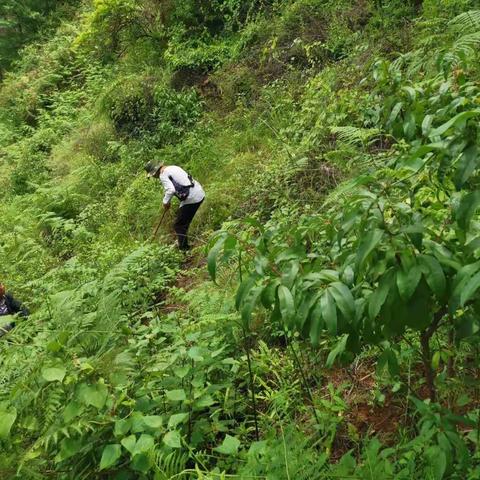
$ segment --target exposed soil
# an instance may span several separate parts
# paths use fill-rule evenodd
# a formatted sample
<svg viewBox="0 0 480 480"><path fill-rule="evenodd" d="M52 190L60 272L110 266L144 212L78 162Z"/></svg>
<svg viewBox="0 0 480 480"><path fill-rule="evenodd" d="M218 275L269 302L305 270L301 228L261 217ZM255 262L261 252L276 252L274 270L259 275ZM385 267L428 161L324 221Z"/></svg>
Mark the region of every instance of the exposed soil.
<svg viewBox="0 0 480 480"><path fill-rule="evenodd" d="M400 426L408 421L407 411L404 405L390 393L386 393L384 402L378 403L373 401L372 393L377 387L375 379L375 364L372 360L367 362L359 363L350 368L336 368L325 372L326 385L322 388L327 393L327 384L332 383L336 390L343 390L342 397L348 407L344 415L344 422L337 433L332 450L332 460L338 460L349 450L356 446L356 442L352 437L358 436L357 440L369 436L377 436L384 445L394 445L397 432Z"/></svg>
<svg viewBox="0 0 480 480"><path fill-rule="evenodd" d="M199 272L198 269L205 266L207 260L202 256L188 255L182 264L182 271L177 276L175 281L174 288L183 290L187 292L191 290L199 283L203 282L206 276L206 272ZM156 299L157 309L160 314L167 314L173 311L182 310L185 308L185 304L176 301L169 295L168 290L159 293Z"/></svg>

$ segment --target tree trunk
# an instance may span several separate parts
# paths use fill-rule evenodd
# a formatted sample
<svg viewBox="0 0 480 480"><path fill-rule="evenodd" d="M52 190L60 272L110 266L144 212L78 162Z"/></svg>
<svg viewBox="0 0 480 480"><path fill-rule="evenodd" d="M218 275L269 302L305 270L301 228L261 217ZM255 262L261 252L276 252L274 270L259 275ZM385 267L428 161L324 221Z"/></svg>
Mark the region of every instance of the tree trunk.
<svg viewBox="0 0 480 480"><path fill-rule="evenodd" d="M422 359L424 368L424 372L425 378L430 400L434 403L436 400L435 378L436 374L432 367L432 361L430 347L429 343L431 336L427 336L427 331L424 331L421 335L420 340L422 351Z"/></svg>

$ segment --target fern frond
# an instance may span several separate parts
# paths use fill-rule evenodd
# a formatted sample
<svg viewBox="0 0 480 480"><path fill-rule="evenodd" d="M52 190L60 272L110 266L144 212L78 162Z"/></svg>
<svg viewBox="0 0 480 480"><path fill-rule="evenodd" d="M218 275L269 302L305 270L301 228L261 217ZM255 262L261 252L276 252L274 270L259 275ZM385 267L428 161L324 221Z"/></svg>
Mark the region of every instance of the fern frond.
<svg viewBox="0 0 480 480"><path fill-rule="evenodd" d="M184 472L186 468L187 462L189 458L187 454L180 452L174 451L165 456L165 453L160 451L156 455L155 460L155 464L158 470L156 476L160 480L167 480L173 477L178 478L182 478L182 472Z"/></svg>
<svg viewBox="0 0 480 480"><path fill-rule="evenodd" d="M445 55L444 60L450 65L454 66L458 65L469 56L473 55L477 52L480 47L480 31L464 35L456 41L450 51Z"/></svg>
<svg viewBox="0 0 480 480"><path fill-rule="evenodd" d="M380 130L374 128L370 129L362 128L351 126L338 126L336 127L331 127L331 132L337 135L338 139L345 144L353 146L364 145L369 141L380 134Z"/></svg>
<svg viewBox="0 0 480 480"><path fill-rule="evenodd" d="M51 383L45 391L47 392L44 398L39 398L44 410L43 423L43 433L47 432L57 420L58 416L58 412L62 410L62 406L64 403L65 393L62 384ZM56 443L59 437L54 435L50 438ZM48 449L48 441L46 446Z"/></svg>
<svg viewBox="0 0 480 480"><path fill-rule="evenodd" d="M454 18L448 24L455 29L464 32L471 32L476 30L480 30L480 10L471 10L460 14Z"/></svg>

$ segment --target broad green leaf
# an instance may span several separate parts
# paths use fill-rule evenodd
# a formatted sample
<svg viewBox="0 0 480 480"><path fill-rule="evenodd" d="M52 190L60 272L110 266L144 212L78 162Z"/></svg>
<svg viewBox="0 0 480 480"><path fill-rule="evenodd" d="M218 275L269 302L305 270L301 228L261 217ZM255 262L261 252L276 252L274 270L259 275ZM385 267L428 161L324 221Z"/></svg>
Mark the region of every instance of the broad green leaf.
<svg viewBox="0 0 480 480"><path fill-rule="evenodd" d="M411 101L415 101L417 94L416 90L410 86L403 86L401 90L405 92Z"/></svg>
<svg viewBox="0 0 480 480"><path fill-rule="evenodd" d="M246 297L243 302L243 307L241 311L241 315L244 327L247 329L249 329L251 319L253 311L255 308L258 302L262 292L264 290L264 286L258 286L251 290Z"/></svg>
<svg viewBox="0 0 480 480"><path fill-rule="evenodd" d="M92 405L98 409L101 409L105 405L108 395L108 391L106 385L98 383L99 384L88 385L83 382L78 388L77 398L83 403L88 406Z"/></svg>
<svg viewBox="0 0 480 480"><path fill-rule="evenodd" d="M466 283L464 287L461 292L460 297L460 306L464 306L474 295L480 287L480 272L471 277Z"/></svg>
<svg viewBox="0 0 480 480"><path fill-rule="evenodd" d="M277 291L281 315L286 325L290 327L292 326L295 314L295 309L294 300L292 295L289 289L283 285L280 285Z"/></svg>
<svg viewBox="0 0 480 480"><path fill-rule="evenodd" d="M458 162L457 167L455 174L455 186L459 191L465 183L467 181L478 166L480 158L479 157L479 153L477 145L471 145L464 150Z"/></svg>
<svg viewBox="0 0 480 480"><path fill-rule="evenodd" d="M317 302L320 294L310 291L306 290L301 295L298 308L296 311L295 320L296 325L299 331L302 331L309 316L314 306Z"/></svg>
<svg viewBox="0 0 480 480"><path fill-rule="evenodd" d="M146 453L141 453L134 456L132 461L131 464L131 468L136 471L146 474L148 473L152 466L151 456Z"/></svg>
<svg viewBox="0 0 480 480"><path fill-rule="evenodd" d="M207 258L207 263L208 271L213 281L216 282L216 278L217 260L220 253L229 235L222 235L216 242L209 252Z"/></svg>
<svg viewBox="0 0 480 480"><path fill-rule="evenodd" d="M269 264L269 260L266 256L257 254L254 259L253 262L253 266L254 264L255 271L258 275L263 277L268 268Z"/></svg>
<svg viewBox="0 0 480 480"><path fill-rule="evenodd" d="M419 255L419 261L427 283L431 290L438 298L442 298L445 293L446 289L446 278L442 268L440 264L436 258L432 256L428 255Z"/></svg>
<svg viewBox="0 0 480 480"><path fill-rule="evenodd" d="M394 122L398 116L403 106L403 102L399 102L395 104L391 112L387 123L391 126Z"/></svg>
<svg viewBox="0 0 480 480"><path fill-rule="evenodd" d="M349 287L353 285L354 281L354 272L353 268L349 265L347 265L344 270L342 274L342 279L341 277L342 282L349 286Z"/></svg>
<svg viewBox="0 0 480 480"><path fill-rule="evenodd" d="M356 269L357 271L362 268L365 261L371 252L374 250L381 240L383 236L383 231L379 229L373 229L366 234L363 239L360 243L359 248L357 252L356 259Z"/></svg>
<svg viewBox="0 0 480 480"><path fill-rule="evenodd" d="M380 279L378 287L370 296L368 300L368 312L370 320L374 320L380 312L381 309L387 297L389 292L393 285L394 274L393 271L389 271Z"/></svg>
<svg viewBox="0 0 480 480"><path fill-rule="evenodd" d="M262 291L260 300L262 304L266 309L270 309L275 302L276 291L281 281L277 280L268 283L266 287Z"/></svg>
<svg viewBox="0 0 480 480"><path fill-rule="evenodd" d="M171 447L172 448L181 448L181 437L178 431L171 431L167 432L163 439L163 441L166 445Z"/></svg>
<svg viewBox="0 0 480 480"><path fill-rule="evenodd" d="M58 366L54 367L46 367L42 369L41 373L43 378L48 382L52 382L57 381L62 382L66 374L66 368L62 366Z"/></svg>
<svg viewBox="0 0 480 480"><path fill-rule="evenodd" d="M184 422L187 418L188 420L189 414L187 413L178 413L180 414L175 414L171 416L168 422L168 428L171 429L175 429L179 424Z"/></svg>
<svg viewBox="0 0 480 480"><path fill-rule="evenodd" d="M135 448L136 442L136 436L133 434L127 437L126 437L121 440L121 443L127 451L128 451L132 454Z"/></svg>
<svg viewBox="0 0 480 480"><path fill-rule="evenodd" d="M454 278L452 287L455 294L455 290L461 290L464 285L466 280L475 274L480 270L480 261L476 262L462 266L458 271Z"/></svg>
<svg viewBox="0 0 480 480"><path fill-rule="evenodd" d="M56 353L60 351L63 347L63 345L56 340L53 341L48 343L47 346L47 350L51 352Z"/></svg>
<svg viewBox="0 0 480 480"><path fill-rule="evenodd" d="M414 171L418 171L422 167L426 164L424 163L432 156L426 154L436 151L440 151L444 149L444 146L440 143L432 143L420 146L411 150L405 157L402 163L404 166Z"/></svg>
<svg viewBox="0 0 480 480"><path fill-rule="evenodd" d="M317 302L311 311L309 316L310 318L309 323L310 327L308 331L311 343L315 346L318 346L319 342L320 334L322 330L324 325L322 315L322 309L320 300L317 300Z"/></svg>
<svg viewBox="0 0 480 480"><path fill-rule="evenodd" d="M349 336L348 334L344 334L337 343L335 347L329 354L327 358L326 365L326 366L330 368L334 363L338 355L342 354L345 350L346 346Z"/></svg>
<svg viewBox="0 0 480 480"><path fill-rule="evenodd" d="M479 248L480 250L480 239L479 235L468 242L465 246L468 253L469 254L474 254Z"/></svg>
<svg viewBox="0 0 480 480"><path fill-rule="evenodd" d="M151 435L145 434L141 434L140 438L137 441L133 450L132 455L133 456L137 455L141 453L145 453L149 451L153 448L154 444L154 439Z"/></svg>
<svg viewBox="0 0 480 480"><path fill-rule="evenodd" d="M444 451L440 447L436 446L431 446L426 450L425 455L432 474L433 475L432 480L442 480L445 474L447 466L447 459Z"/></svg>
<svg viewBox="0 0 480 480"><path fill-rule="evenodd" d="M82 414L84 410L85 406L75 401L70 401L66 406L63 412L63 418L66 423L70 423L74 418Z"/></svg>
<svg viewBox="0 0 480 480"><path fill-rule="evenodd" d="M431 138L443 135L445 133L451 128L466 121L467 120L480 114L480 110L473 110L469 111L466 111L458 114L454 117L448 121L436 128L430 131L429 137Z"/></svg>
<svg viewBox="0 0 480 480"><path fill-rule="evenodd" d="M182 401L186 400L186 395L184 389L177 389L175 390L167 391L166 394L167 398L172 401Z"/></svg>
<svg viewBox="0 0 480 480"><path fill-rule="evenodd" d="M130 428L131 433L137 433L144 432L146 427L146 426L144 422L144 418L143 413L138 411L134 411L130 417L129 418L129 419L131 423L131 430Z"/></svg>
<svg viewBox="0 0 480 480"><path fill-rule="evenodd" d="M278 264L282 262L300 259L301 260L305 258L306 256L305 246L301 245L297 245L295 246L284 250L275 258L274 263Z"/></svg>
<svg viewBox="0 0 480 480"><path fill-rule="evenodd" d="M289 263L290 267L284 274L282 277L282 281L281 283L289 289L292 289L294 284L298 277L299 276L300 264L298 261L294 261Z"/></svg>
<svg viewBox="0 0 480 480"><path fill-rule="evenodd" d="M226 260L231 257L231 256L234 252L238 241L236 237L232 236L228 236L224 244L224 257L222 257Z"/></svg>
<svg viewBox="0 0 480 480"><path fill-rule="evenodd" d="M459 341L465 338L472 337L476 335L480 330L480 325L477 318L472 315L463 315L457 320L455 325L456 331L456 340Z"/></svg>
<svg viewBox="0 0 480 480"><path fill-rule="evenodd" d="M64 438L60 444L60 450L54 459L56 463L61 462L70 458L77 454L83 447L83 443L81 438Z"/></svg>
<svg viewBox="0 0 480 480"><path fill-rule="evenodd" d="M419 283L416 290L408 302L400 301L392 306L395 311L393 314L397 321L397 333L402 334L406 326L409 326L417 331L422 331L431 323L432 312L430 290L426 281L422 279Z"/></svg>
<svg viewBox="0 0 480 480"><path fill-rule="evenodd" d="M237 291L235 303L236 309L239 311L245 297L254 286L258 280L258 276L255 274L246 278L240 285Z"/></svg>
<svg viewBox="0 0 480 480"><path fill-rule="evenodd" d="M423 136L427 137L431 129L432 122L434 117L432 116L434 115L426 115L423 120L422 123L422 132Z"/></svg>
<svg viewBox="0 0 480 480"><path fill-rule="evenodd" d="M108 468L115 464L121 455L121 444L110 444L104 447L100 463L100 471Z"/></svg>
<svg viewBox="0 0 480 480"><path fill-rule="evenodd" d="M464 266L458 271L453 280L452 291L449 303L449 310L452 315L460 305L461 301L461 296L465 286L472 276L477 273L480 269L480 260L471 264Z"/></svg>
<svg viewBox="0 0 480 480"><path fill-rule="evenodd" d="M320 303L322 312L322 316L325 321L328 331L333 336L337 334L337 312L335 303L332 295L328 288L324 293L320 299Z"/></svg>
<svg viewBox="0 0 480 480"><path fill-rule="evenodd" d="M189 348L187 355L193 360L198 362L202 362L204 359L203 352L201 348L196 346Z"/></svg>
<svg viewBox="0 0 480 480"><path fill-rule="evenodd" d="M356 311L355 302L353 296L349 288L344 284L340 282L335 282L330 285L328 289L334 298L336 304L338 308L344 316L348 321L355 321L355 316Z"/></svg>
<svg viewBox="0 0 480 480"><path fill-rule="evenodd" d="M144 416L143 419L144 424L148 427L154 429L158 429L162 426L163 422L163 420L161 416L157 415L152 415L148 416Z"/></svg>
<svg viewBox="0 0 480 480"><path fill-rule="evenodd" d="M174 368L174 374L181 379L185 378L185 376L189 373L190 369L190 367L189 365L185 365L183 366L182 366Z"/></svg>
<svg viewBox="0 0 480 480"><path fill-rule="evenodd" d="M9 411L0 409L0 439L4 440L8 438L12 427L17 417L17 413L15 407L8 410Z"/></svg>
<svg viewBox="0 0 480 480"><path fill-rule="evenodd" d="M456 220L459 226L464 230L468 230L470 222L477 209L480 205L480 189L466 195L462 198L458 207L456 211Z"/></svg>
<svg viewBox="0 0 480 480"><path fill-rule="evenodd" d="M325 269L317 272L311 272L303 276L303 282L307 287L311 287L317 284L329 283L339 281L339 272L335 270Z"/></svg>
<svg viewBox="0 0 480 480"><path fill-rule="evenodd" d="M415 136L416 128L416 121L414 113L412 111L408 111L405 115L405 118L403 126L404 133L407 139L411 139Z"/></svg>
<svg viewBox="0 0 480 480"><path fill-rule="evenodd" d="M434 370L437 370L439 367L440 362L441 358L441 351L438 351L438 350L433 354L431 363Z"/></svg>
<svg viewBox="0 0 480 480"><path fill-rule="evenodd" d="M236 455L240 446L241 442L235 437L233 437L227 434L222 444L214 449L216 451L223 454L228 455Z"/></svg>
<svg viewBox="0 0 480 480"><path fill-rule="evenodd" d="M194 405L195 408L204 408L212 405L216 402L215 401L211 395L204 395L199 398L195 400Z"/></svg>
<svg viewBox="0 0 480 480"><path fill-rule="evenodd" d="M419 266L415 265L406 272L402 267L396 273L396 281L399 293L402 300L407 301L409 300L415 291L421 278L422 273Z"/></svg>

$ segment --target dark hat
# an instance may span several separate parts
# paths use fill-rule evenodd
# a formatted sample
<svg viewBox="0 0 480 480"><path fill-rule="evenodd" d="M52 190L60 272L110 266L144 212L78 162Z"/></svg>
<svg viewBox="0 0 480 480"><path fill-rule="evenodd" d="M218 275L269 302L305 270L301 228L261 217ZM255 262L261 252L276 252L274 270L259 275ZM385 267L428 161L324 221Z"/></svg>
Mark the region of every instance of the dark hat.
<svg viewBox="0 0 480 480"><path fill-rule="evenodd" d="M152 161L149 161L145 166L144 168L147 173L148 176L151 177L157 174L157 173L160 169L162 166L162 164L158 164Z"/></svg>

